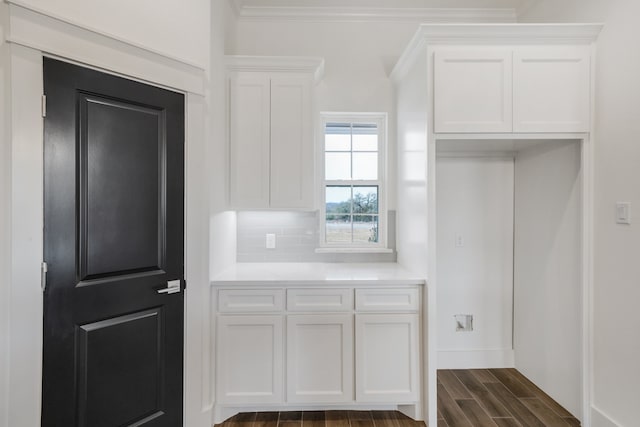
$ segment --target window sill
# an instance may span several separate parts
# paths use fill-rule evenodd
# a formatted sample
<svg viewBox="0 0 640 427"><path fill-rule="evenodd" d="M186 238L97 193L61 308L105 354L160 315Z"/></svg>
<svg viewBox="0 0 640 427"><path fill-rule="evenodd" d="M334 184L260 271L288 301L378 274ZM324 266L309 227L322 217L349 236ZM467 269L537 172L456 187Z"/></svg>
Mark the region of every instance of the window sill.
<svg viewBox="0 0 640 427"><path fill-rule="evenodd" d="M345 253L349 254L356 253L393 253L394 249L378 247L374 248L370 248L346 247L343 248L339 247L322 247L315 249L315 253Z"/></svg>

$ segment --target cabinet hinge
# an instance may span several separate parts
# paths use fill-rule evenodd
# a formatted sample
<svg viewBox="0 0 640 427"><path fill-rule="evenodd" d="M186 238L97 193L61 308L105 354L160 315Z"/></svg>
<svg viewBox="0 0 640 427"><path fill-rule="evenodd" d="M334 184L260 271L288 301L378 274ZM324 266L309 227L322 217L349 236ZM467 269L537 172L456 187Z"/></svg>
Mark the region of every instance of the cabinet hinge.
<svg viewBox="0 0 640 427"><path fill-rule="evenodd" d="M45 292L47 284L47 276L48 266L46 262L42 262L41 265L41 284L42 292Z"/></svg>
<svg viewBox="0 0 640 427"><path fill-rule="evenodd" d="M46 95L43 94L42 96L41 103L42 113L42 117L45 118L46 116L47 110L46 99Z"/></svg>

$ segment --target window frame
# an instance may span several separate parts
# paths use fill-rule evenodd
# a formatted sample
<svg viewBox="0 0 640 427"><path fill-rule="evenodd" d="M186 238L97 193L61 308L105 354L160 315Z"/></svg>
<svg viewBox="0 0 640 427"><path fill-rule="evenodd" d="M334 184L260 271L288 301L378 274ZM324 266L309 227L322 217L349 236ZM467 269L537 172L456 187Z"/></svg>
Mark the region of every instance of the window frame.
<svg viewBox="0 0 640 427"><path fill-rule="evenodd" d="M316 252L391 252L387 247L387 196L388 192L387 169L387 123L388 117L387 113L373 112L320 112L320 118L318 152L319 197L320 209L319 247ZM373 124L377 125L378 133L378 180L327 180L325 174L325 131L327 123ZM378 186L378 242L372 243L359 242L341 243L330 243L326 241L326 186L341 186L341 185L354 187L361 186Z"/></svg>

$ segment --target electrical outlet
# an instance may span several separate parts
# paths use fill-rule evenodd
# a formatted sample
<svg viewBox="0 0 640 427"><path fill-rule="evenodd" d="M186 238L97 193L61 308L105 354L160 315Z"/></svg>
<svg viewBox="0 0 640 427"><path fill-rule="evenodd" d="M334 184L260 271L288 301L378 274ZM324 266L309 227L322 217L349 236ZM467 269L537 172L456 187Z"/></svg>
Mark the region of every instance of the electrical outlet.
<svg viewBox="0 0 640 427"><path fill-rule="evenodd" d="M631 206L629 202L616 202L616 224L622 224L631 225Z"/></svg>
<svg viewBox="0 0 640 427"><path fill-rule="evenodd" d="M455 247L460 248L460 247L464 247L464 238L461 234L457 233L455 235Z"/></svg>
<svg viewBox="0 0 640 427"><path fill-rule="evenodd" d="M462 314L458 315L455 315L456 332L473 331L473 315L467 314Z"/></svg>
<svg viewBox="0 0 640 427"><path fill-rule="evenodd" d="M274 234L266 234L266 248L269 249L275 249L276 247L276 235Z"/></svg>

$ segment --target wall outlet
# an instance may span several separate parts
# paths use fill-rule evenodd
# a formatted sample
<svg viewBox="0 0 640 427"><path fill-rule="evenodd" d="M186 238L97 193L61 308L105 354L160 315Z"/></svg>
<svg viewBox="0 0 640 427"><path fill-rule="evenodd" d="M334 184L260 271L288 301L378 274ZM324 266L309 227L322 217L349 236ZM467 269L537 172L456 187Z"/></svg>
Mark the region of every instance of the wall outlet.
<svg viewBox="0 0 640 427"><path fill-rule="evenodd" d="M269 249L275 249L276 247L276 235L274 234L266 234L266 248Z"/></svg>
<svg viewBox="0 0 640 427"><path fill-rule="evenodd" d="M629 202L616 202L616 224L625 224L627 225L631 224L631 206Z"/></svg>
<svg viewBox="0 0 640 427"><path fill-rule="evenodd" d="M456 332L467 331L473 331L473 315L467 314L461 314L459 315L455 315Z"/></svg>

